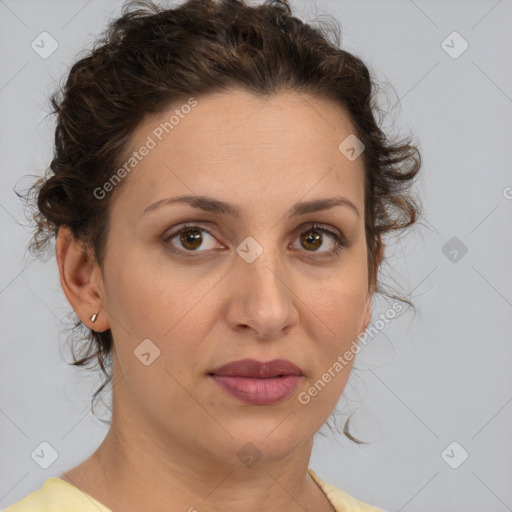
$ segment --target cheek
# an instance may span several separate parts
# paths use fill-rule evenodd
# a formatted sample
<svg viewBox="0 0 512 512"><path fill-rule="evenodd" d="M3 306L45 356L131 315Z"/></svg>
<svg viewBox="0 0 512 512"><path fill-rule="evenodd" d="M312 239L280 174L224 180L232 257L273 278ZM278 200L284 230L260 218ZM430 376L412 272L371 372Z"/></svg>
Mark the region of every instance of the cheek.
<svg viewBox="0 0 512 512"><path fill-rule="evenodd" d="M201 289L186 287L188 281L184 274L165 272L148 264L137 263L128 256L123 259L123 264L111 269L109 276L109 309L117 359L123 374L129 373L126 382L128 393L149 408L156 407L168 407L172 403L176 405L187 400L187 395L178 383L185 383L191 378L190 373L197 362L198 346L205 328L198 320L198 301L210 287L201 285ZM149 351L150 364L146 366L138 356Z"/></svg>
<svg viewBox="0 0 512 512"><path fill-rule="evenodd" d="M112 319L112 330L119 349L127 354L145 339L151 339L161 351L161 360L169 367L174 367L173 362L190 360L196 347L211 329L211 322L214 317L212 298L215 294L214 286L220 278L207 275L203 277L191 276L189 271L149 264L149 258L136 258L128 255L124 258L122 266L112 268L109 277L109 309Z"/></svg>
<svg viewBox="0 0 512 512"><path fill-rule="evenodd" d="M110 253L108 284L108 299L111 313L127 331L134 332L144 336L161 336L170 329L187 311L187 295L182 292L188 288L183 286L182 280L178 272L169 273L169 269L162 268L141 251L131 250L120 243Z"/></svg>
<svg viewBox="0 0 512 512"><path fill-rule="evenodd" d="M305 302L316 316L319 323L325 324L320 332L324 333L325 338L339 343L343 340L355 334L358 335L366 312L368 297L367 293L368 281L366 273L366 263L363 259L363 264L355 258L356 264L349 265L350 262L342 263L336 271L325 277L316 286L310 282L306 283L306 288L302 291L300 296L309 297Z"/></svg>
<svg viewBox="0 0 512 512"><path fill-rule="evenodd" d="M361 333L361 328L366 310L366 296L356 285L353 289L346 287L342 289L330 287L317 296L313 304L313 314L309 313L311 321L308 327L310 340L314 340L315 349L314 354L316 361L302 394L298 397L301 404L307 403L306 407L316 411L313 416L320 418L328 416L337 404L350 376L358 348L358 337Z"/></svg>
<svg viewBox="0 0 512 512"><path fill-rule="evenodd" d="M316 402L318 407L325 411L335 406L348 380L358 349L358 338L362 331L367 310L367 281L365 260L354 259L354 264L341 265L335 274L331 275L316 292L307 302L309 309L307 316L310 320L307 328L310 339L315 341L317 358L318 363L315 367L312 378L308 384L315 386L311 393L320 393L323 397Z"/></svg>

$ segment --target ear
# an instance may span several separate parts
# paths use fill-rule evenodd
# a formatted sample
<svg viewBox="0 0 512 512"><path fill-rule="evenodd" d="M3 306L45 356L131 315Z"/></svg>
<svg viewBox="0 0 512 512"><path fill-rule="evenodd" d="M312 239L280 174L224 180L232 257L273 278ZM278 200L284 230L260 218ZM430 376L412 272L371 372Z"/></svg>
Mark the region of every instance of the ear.
<svg viewBox="0 0 512 512"><path fill-rule="evenodd" d="M367 307L360 333L361 335L366 330L370 322L372 314L372 298L375 291L375 285L368 296ZM379 239L377 240L376 259L375 270L374 274L376 283L378 270L382 261L384 254L385 244Z"/></svg>
<svg viewBox="0 0 512 512"><path fill-rule="evenodd" d="M109 321L103 306L104 294L101 270L90 252L85 252L82 245L67 226L61 226L58 231L56 243L56 256L59 272L61 286L68 301L84 325L98 332L104 331L110 328ZM91 320L91 315L98 313L94 324Z"/></svg>

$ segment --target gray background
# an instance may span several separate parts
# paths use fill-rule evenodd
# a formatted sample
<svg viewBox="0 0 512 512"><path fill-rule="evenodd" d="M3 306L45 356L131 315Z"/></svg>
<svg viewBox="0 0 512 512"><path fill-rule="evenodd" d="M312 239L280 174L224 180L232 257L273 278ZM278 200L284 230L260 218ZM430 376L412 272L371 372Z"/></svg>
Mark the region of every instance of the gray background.
<svg viewBox="0 0 512 512"><path fill-rule="evenodd" d="M330 13L342 22L344 47L364 58L386 89L389 107L401 99L390 120L405 134L411 131L419 141L424 163L418 187L424 206L424 222L391 247L388 282L400 291L410 290L419 313L410 312L387 325L359 354L342 402L355 413L353 434L374 443L359 447L343 437L334 438L324 426L316 442L310 466L324 479L361 499L391 511L431 511L500 512L512 509L512 337L512 169L512 31L512 4L511 0L448 1L406 0L293 2L296 14L305 19ZM21 205L13 191L31 183L21 176L42 172L51 160L54 124L48 113L48 97L81 49L89 46L111 17L118 15L121 3L95 0L51 1L0 0L1 45L0 50L0 151L2 164L0 195L1 254L0 281L1 392L0 399L0 507L6 507L42 485L46 479L76 465L93 452L106 434L106 427L90 413L90 398L99 380L66 364L66 327L70 309L60 289L54 256L35 259L24 251L30 235ZM30 455L44 440L54 447L59 456L48 469L40 468ZM45 30L59 43L56 51L44 60L30 45ZM452 56L463 47L460 38L444 40L455 30L470 46L457 59ZM376 298L374 319L390 305ZM456 470L451 467L460 464L464 450L470 455Z"/></svg>

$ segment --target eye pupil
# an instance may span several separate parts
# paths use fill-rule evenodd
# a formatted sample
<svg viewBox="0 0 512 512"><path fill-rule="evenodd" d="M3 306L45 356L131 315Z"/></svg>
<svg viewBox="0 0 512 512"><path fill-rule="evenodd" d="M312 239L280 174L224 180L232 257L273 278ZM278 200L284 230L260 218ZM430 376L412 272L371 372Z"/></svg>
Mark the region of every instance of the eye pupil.
<svg viewBox="0 0 512 512"><path fill-rule="evenodd" d="M320 246L321 246L321 236L318 232L314 231L309 231L308 233L307 231L307 236L303 237L303 240L305 240L305 244L304 245L305 247L314 246L311 248L316 249ZM319 241L320 239L320 243L314 243ZM312 236L311 233L315 233Z"/></svg>
<svg viewBox="0 0 512 512"><path fill-rule="evenodd" d="M183 246L188 249L196 249L201 245L202 241L202 236L200 230L188 230L180 234L180 240Z"/></svg>

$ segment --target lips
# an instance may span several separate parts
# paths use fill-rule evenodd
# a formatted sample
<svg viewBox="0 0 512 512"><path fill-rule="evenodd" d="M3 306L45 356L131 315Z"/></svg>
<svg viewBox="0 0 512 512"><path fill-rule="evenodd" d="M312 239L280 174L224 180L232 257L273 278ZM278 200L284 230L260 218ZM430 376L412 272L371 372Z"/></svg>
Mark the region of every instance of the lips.
<svg viewBox="0 0 512 512"><path fill-rule="evenodd" d="M259 378L267 378L291 375L303 375L302 370L294 364L284 359L277 359L263 363L253 359L243 359L245 360L234 361L214 370L209 373L220 376L233 376Z"/></svg>
<svg viewBox="0 0 512 512"><path fill-rule="evenodd" d="M264 362L249 359L229 363L209 373L209 375L220 388L229 395L239 400L252 405L270 405L283 400L295 391L299 383L304 377L302 370L291 362L280 359Z"/></svg>

